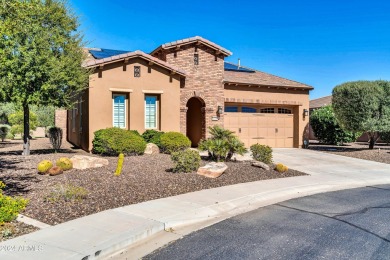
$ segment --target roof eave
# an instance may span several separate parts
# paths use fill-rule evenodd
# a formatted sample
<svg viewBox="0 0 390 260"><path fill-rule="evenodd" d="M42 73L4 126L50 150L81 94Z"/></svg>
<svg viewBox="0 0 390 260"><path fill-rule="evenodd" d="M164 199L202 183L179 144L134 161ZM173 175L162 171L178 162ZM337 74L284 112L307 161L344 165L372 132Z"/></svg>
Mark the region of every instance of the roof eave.
<svg viewBox="0 0 390 260"><path fill-rule="evenodd" d="M286 89L307 90L312 90L315 88L311 86L304 86L300 87L289 85L283 85L267 84L248 82L240 82L225 80L223 80L223 84L234 85L259 86L263 87L282 88Z"/></svg>

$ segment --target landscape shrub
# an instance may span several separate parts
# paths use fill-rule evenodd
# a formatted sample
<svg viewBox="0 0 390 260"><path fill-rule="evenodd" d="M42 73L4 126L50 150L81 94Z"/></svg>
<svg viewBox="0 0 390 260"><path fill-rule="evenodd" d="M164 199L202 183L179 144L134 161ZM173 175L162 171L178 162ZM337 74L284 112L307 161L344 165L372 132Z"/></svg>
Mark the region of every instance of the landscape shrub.
<svg viewBox="0 0 390 260"><path fill-rule="evenodd" d="M251 146L250 149L252 153L253 158L257 161L259 161L268 164L272 163L272 149L270 146L258 144L255 144Z"/></svg>
<svg viewBox="0 0 390 260"><path fill-rule="evenodd" d="M314 110L310 116L310 124L313 130L315 135L319 141L319 142L327 144L341 145L344 143L352 142L356 140L361 134L361 132L355 133L348 131L343 130L337 121L331 105Z"/></svg>
<svg viewBox="0 0 390 260"><path fill-rule="evenodd" d="M3 194L3 189L5 188L5 184L4 183L0 181L0 225L4 224L6 222L10 222L15 219L18 216L19 212L26 208L27 203L28 205L28 200L25 199L20 197L16 197L14 198Z"/></svg>
<svg viewBox="0 0 390 260"><path fill-rule="evenodd" d="M60 167L63 171L65 171L69 170L73 168L73 164L71 160L70 159L66 157L63 157L56 160L56 166Z"/></svg>
<svg viewBox="0 0 390 260"><path fill-rule="evenodd" d="M23 111L19 111L9 115L8 119L10 124L11 124L11 132L13 135L17 134L21 134L23 138L24 126L24 115ZM30 112L29 119L29 129L32 130L36 130L37 124L37 116L32 112Z"/></svg>
<svg viewBox="0 0 390 260"><path fill-rule="evenodd" d="M162 134L160 138L161 148L165 153L171 154L171 153L183 150L184 150L191 147L191 141L184 135L178 132L168 132L163 134Z"/></svg>
<svg viewBox="0 0 390 260"><path fill-rule="evenodd" d="M140 133L136 130L127 130L130 132L138 136L142 137Z"/></svg>
<svg viewBox="0 0 390 260"><path fill-rule="evenodd" d="M55 151L59 150L62 144L63 131L60 127L52 126L50 127L49 127L47 132L48 134L49 139L52 146Z"/></svg>
<svg viewBox="0 0 390 260"><path fill-rule="evenodd" d="M390 142L390 132L381 132L380 135L381 140L386 143L389 144Z"/></svg>
<svg viewBox="0 0 390 260"><path fill-rule="evenodd" d="M278 171L280 173L282 173L288 171L288 167L280 163L278 163L277 165L276 163L275 170Z"/></svg>
<svg viewBox="0 0 390 260"><path fill-rule="evenodd" d="M237 154L243 155L247 151L244 145L232 131L223 128L219 126L209 127L209 132L211 136L209 139L203 140L199 143L198 148L203 151L208 151L209 156L211 160L220 161L226 161L231 159L234 153L239 153Z"/></svg>
<svg viewBox="0 0 390 260"><path fill-rule="evenodd" d="M146 130L142 135L142 136L147 143L151 143L156 144L160 149L161 147L161 135L165 133L163 132L162 132L154 130Z"/></svg>
<svg viewBox="0 0 390 260"><path fill-rule="evenodd" d="M60 184L53 187L52 190L49 195L48 195L43 199L47 202L56 202L60 200L63 200L67 202L72 201L80 201L87 198L88 192L85 188L71 184L62 185Z"/></svg>
<svg viewBox="0 0 390 260"><path fill-rule="evenodd" d="M201 158L198 151L189 149L187 149L183 151L174 152L171 154L171 158L174 163L173 172L185 172L185 173L194 171L198 169L200 165Z"/></svg>
<svg viewBox="0 0 390 260"><path fill-rule="evenodd" d="M47 172L48 170L53 167L53 163L49 160L44 160L40 162L39 162L37 166L38 172L42 174L48 173Z"/></svg>
<svg viewBox="0 0 390 260"><path fill-rule="evenodd" d="M0 125L0 137L2 142L6 141L5 140L8 136L10 132L11 127L8 125Z"/></svg>
<svg viewBox="0 0 390 260"><path fill-rule="evenodd" d="M146 143L140 135L138 135L133 131L113 127L113 128L102 129L97 131L94 133L93 146L92 153L112 156L116 156L122 153L125 155L142 155L144 152L146 147Z"/></svg>

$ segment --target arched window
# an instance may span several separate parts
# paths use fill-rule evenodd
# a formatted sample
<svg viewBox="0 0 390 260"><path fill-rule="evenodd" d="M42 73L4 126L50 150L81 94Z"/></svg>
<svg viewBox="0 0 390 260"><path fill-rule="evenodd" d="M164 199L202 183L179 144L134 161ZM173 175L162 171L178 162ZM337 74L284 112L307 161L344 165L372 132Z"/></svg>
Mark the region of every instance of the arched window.
<svg viewBox="0 0 390 260"><path fill-rule="evenodd" d="M278 113L281 114L291 114L292 113L291 109L283 108L278 108Z"/></svg>
<svg viewBox="0 0 390 260"><path fill-rule="evenodd" d="M246 113L256 113L257 111L257 109L256 108L248 107L242 107L241 110L241 112Z"/></svg>
<svg viewBox="0 0 390 260"><path fill-rule="evenodd" d="M262 108L261 110L260 108L260 113L274 113L274 111L275 113L274 108Z"/></svg>
<svg viewBox="0 0 390 260"><path fill-rule="evenodd" d="M238 112L238 107L236 106L225 106L224 111L225 112Z"/></svg>

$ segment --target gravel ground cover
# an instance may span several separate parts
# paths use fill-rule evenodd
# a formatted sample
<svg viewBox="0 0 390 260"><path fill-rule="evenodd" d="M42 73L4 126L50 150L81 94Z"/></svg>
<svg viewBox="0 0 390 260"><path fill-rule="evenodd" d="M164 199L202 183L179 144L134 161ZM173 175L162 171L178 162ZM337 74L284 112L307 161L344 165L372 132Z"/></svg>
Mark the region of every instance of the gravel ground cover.
<svg viewBox="0 0 390 260"><path fill-rule="evenodd" d="M7 184L5 193L9 195L18 195L28 198L30 202L23 214L48 224L53 225L108 209L160 198L206 189L234 184L268 179L298 176L306 174L291 169L284 173L279 173L273 170L268 172L256 167L251 166L249 162L228 162L228 170L220 177L216 179L211 179L198 175L194 172L190 173L174 173L170 171L173 165L168 154L125 157L122 174L118 177L114 176L117 161L117 157L106 157L109 161L109 165L104 167L84 170L73 169L57 176L37 175L36 166L40 160L47 159L54 161L59 158L65 156L70 157L76 154L88 154L81 150L74 149L68 144L63 145L64 149L55 154L51 151L48 139L38 139L31 142L32 156L21 156L21 142L11 145L6 145L0 149L0 180ZM202 165L206 164L206 161L202 161Z"/></svg>
<svg viewBox="0 0 390 260"><path fill-rule="evenodd" d="M16 221L12 221L14 222L7 223L1 226L0 227L0 242L17 237L26 234L39 230L35 227L21 222Z"/></svg>
<svg viewBox="0 0 390 260"><path fill-rule="evenodd" d="M324 152L350 157L373 161L390 164L390 146L386 144L382 143L376 144L373 149L368 149L368 144L363 142L355 143L349 143L342 146L330 145L319 144L318 142L311 142L308 149Z"/></svg>

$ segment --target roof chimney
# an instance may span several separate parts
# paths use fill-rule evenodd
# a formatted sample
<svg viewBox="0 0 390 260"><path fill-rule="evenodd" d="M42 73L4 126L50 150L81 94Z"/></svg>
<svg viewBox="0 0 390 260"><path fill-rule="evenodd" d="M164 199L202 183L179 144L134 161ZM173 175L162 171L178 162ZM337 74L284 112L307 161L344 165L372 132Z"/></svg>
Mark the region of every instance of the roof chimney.
<svg viewBox="0 0 390 260"><path fill-rule="evenodd" d="M238 58L238 69L240 69L240 58Z"/></svg>

